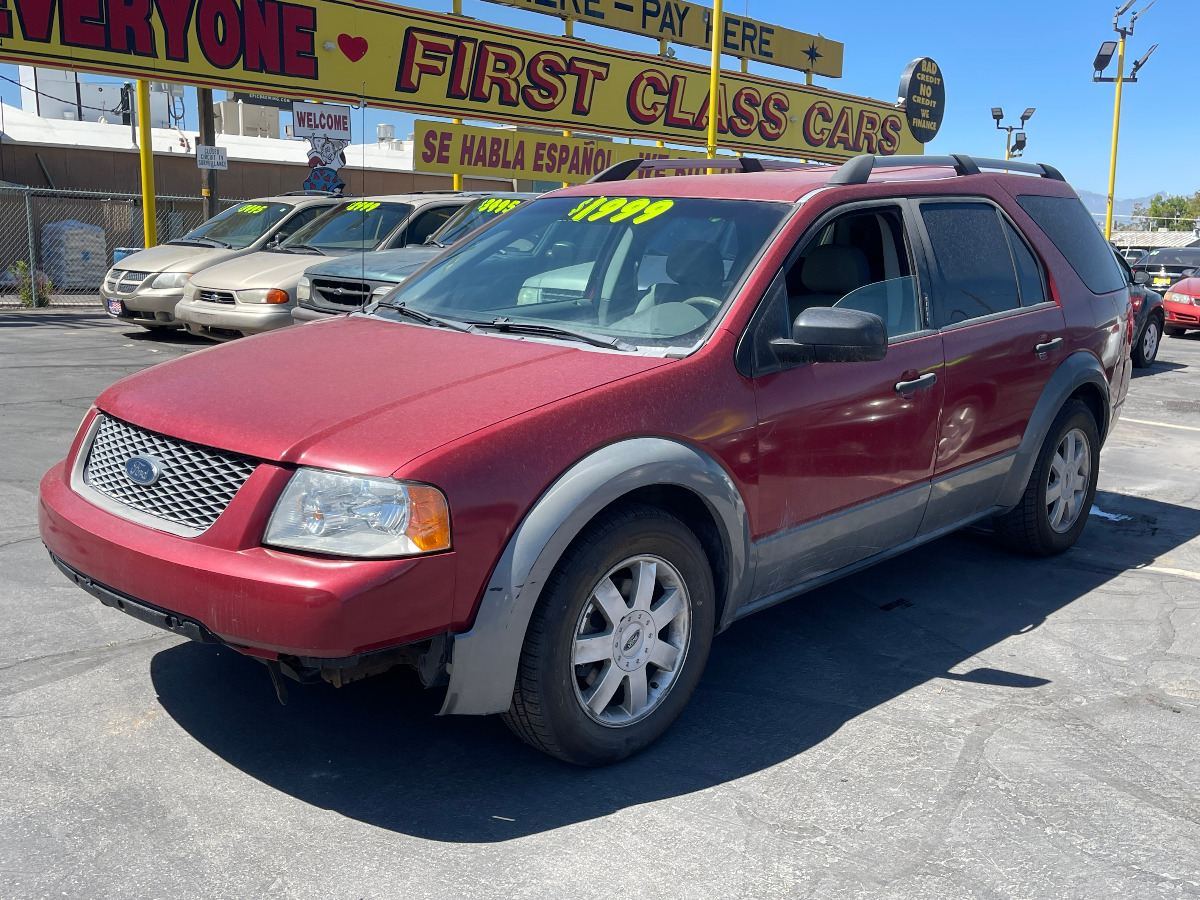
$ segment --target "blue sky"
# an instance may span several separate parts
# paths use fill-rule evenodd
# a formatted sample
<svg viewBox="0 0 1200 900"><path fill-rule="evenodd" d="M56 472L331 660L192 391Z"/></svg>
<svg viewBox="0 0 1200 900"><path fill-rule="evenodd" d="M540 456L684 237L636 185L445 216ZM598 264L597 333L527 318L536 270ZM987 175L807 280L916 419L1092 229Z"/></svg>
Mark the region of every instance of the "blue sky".
<svg viewBox="0 0 1200 900"><path fill-rule="evenodd" d="M1030 105L1038 110L1026 129L1030 142L1024 158L1052 163L1080 190L1107 191L1114 85L1091 83L1090 65L1101 42L1113 38L1111 22L1116 6L1106 0L1009 0L991 5L949 0L901 3L890 0L856 0L821 4L782 0L728 0L726 9L792 29L818 33L845 43L844 78L816 82L840 91L890 100L895 97L901 71L912 58L929 55L939 63L947 83L947 112L940 134L928 147L930 152L963 152L980 156L1003 156L1004 133L996 131L989 109L1003 106L1009 123ZM1139 22L1128 49L1127 66L1156 42L1161 45L1135 84L1126 86L1116 196L1139 197L1159 191L1191 194L1200 187L1200 122L1195 101L1200 73L1195 51L1200 42L1200 2L1196 0L1160 0ZM473 0L463 0L464 14L552 35L559 27L547 16ZM578 25L575 34L591 41L653 53L658 45L646 38ZM366 137L373 137L377 122L394 123L398 137L409 133L413 116L389 111L366 111ZM409 0L407 6L449 12L451 0ZM0 81L0 94L8 104L19 105L19 89ZM788 71L752 64L751 71L787 79ZM704 52L676 47L679 57L706 63ZM0 74L16 79L16 66L0 65ZM194 128L194 102L189 91L190 123Z"/></svg>

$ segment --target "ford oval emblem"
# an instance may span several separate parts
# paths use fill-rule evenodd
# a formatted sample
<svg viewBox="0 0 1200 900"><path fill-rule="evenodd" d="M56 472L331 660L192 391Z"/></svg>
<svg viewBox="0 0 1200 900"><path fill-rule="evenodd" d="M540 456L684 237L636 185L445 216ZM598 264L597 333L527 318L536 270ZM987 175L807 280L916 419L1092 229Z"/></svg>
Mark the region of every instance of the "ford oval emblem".
<svg viewBox="0 0 1200 900"><path fill-rule="evenodd" d="M141 486L151 486L160 478L163 473L162 463L154 457L142 455L130 457L124 464L125 474L130 481Z"/></svg>

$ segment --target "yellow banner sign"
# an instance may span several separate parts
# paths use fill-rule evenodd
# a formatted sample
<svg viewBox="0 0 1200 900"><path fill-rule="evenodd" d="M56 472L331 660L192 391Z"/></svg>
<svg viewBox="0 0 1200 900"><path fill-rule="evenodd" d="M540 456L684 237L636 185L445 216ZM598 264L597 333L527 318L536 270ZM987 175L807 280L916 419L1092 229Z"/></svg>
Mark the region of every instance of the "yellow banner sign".
<svg viewBox="0 0 1200 900"><path fill-rule="evenodd" d="M711 9L685 0L487 0L496 3L702 49L711 49ZM721 52L732 56L835 78L842 77L844 44L820 36L783 28L724 11L719 36Z"/></svg>
<svg viewBox="0 0 1200 900"><path fill-rule="evenodd" d="M452 118L460 117L689 143L701 143L708 121L708 71L700 66L506 28L364 0L7 0L0 8L0 60L303 98L355 102ZM719 143L726 148L835 161L864 152L890 155L920 149L893 105L751 75L726 75L717 102Z"/></svg>
<svg viewBox="0 0 1200 900"><path fill-rule="evenodd" d="M615 163L628 159L696 159L696 166L637 172L639 178L678 174L700 174L704 172L705 153L566 137L550 134L468 126L417 120L414 133L414 171L487 176L573 184L585 182Z"/></svg>

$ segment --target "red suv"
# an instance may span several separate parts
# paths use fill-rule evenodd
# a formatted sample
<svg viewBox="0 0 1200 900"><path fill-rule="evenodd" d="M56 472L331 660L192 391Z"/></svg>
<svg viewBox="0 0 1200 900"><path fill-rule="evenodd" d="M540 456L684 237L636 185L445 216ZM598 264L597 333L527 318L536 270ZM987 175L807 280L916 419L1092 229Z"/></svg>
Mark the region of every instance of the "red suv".
<svg viewBox="0 0 1200 900"><path fill-rule="evenodd" d="M989 516L1007 543L1038 555L1062 552L1076 540L1089 516L1101 448L1127 393L1133 316L1125 277L1077 196L1052 167L963 157L870 158L766 172L756 160L733 161L742 171L691 177L629 179L636 161L524 205L434 259L365 313L271 333L157 366L117 382L96 400L65 459L41 481L40 532L58 568L106 604L195 640L224 644L265 662L283 698L283 678L339 684L401 664L413 665L426 685L447 685L443 713L501 714L516 733L541 750L580 764L606 764L647 746L680 714L702 673L713 636L739 618Z"/></svg>

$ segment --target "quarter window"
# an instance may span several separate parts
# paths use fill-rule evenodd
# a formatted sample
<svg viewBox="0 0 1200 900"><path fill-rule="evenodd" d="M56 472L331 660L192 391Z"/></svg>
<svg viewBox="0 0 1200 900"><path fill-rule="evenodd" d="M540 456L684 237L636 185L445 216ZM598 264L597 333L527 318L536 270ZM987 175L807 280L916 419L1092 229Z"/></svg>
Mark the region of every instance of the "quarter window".
<svg viewBox="0 0 1200 900"><path fill-rule="evenodd" d="M1013 259L1000 215L992 205L981 203L927 203L921 205L921 213L933 253L936 270L934 297L934 318L937 325L943 327L1018 308L1021 304Z"/></svg>

